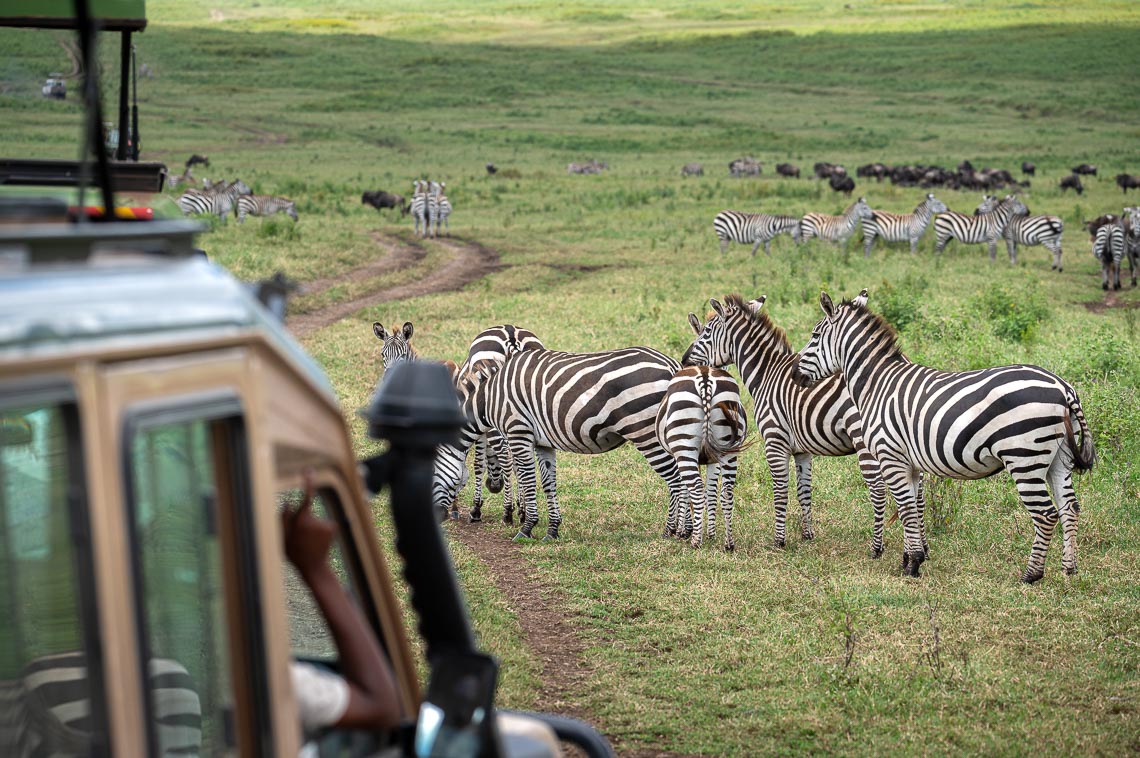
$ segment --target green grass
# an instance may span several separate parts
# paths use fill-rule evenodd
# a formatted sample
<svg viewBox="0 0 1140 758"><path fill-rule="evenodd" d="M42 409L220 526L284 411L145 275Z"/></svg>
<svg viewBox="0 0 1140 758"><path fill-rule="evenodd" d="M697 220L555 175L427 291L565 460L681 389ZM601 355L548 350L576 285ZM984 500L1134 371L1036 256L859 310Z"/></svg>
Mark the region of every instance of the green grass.
<svg viewBox="0 0 1140 758"><path fill-rule="evenodd" d="M589 686L575 697L622 749L653 748L687 754L889 753L1118 755L1140 750L1140 565L1140 390L1137 308L1088 309L1104 299L1081 222L1125 204L1112 175L1140 172L1140 94L1129 84L1139 67L1140 10L1132 3L897 2L663 3L444 2L426 12L403 3L229 2L212 21L209 7L155 0L137 48L156 76L139 85L144 157L179 166L193 152L209 154L213 168L195 174L244 179L258 191L297 199L299 223L226 225L201 240L216 260L249 279L281 269L303 281L350 271L378 255L369 231L406 232L412 222L360 206L364 188L409 193L413 179L427 175L447 181L455 233L499 250L505 268L463 290L369 308L304 340L332 377L363 454L375 448L352 411L366 404L380 369L371 322L415 322L414 344L424 356L459 360L480 328L507 321L531 328L552 348L583 351L646 343L678 357L691 340L685 315L730 292L759 297L798 348L818 317L819 290L848 297L869 286L872 308L891 314L910 358L949 370L1032 361L1076 385L1095 435L1099 466L1081 481L1080 575L1061 575L1059 543L1049 551L1046 579L1031 588L1019 584L1033 530L1008 478L935 484L930 518L932 557L920 582L896 577L901 531L892 525L883 561L867 558L871 517L866 491L851 458L816 461L816 541L772 550L772 487L758 446L743 457L737 494L737 553L726 556L714 542L697 551L661 539L667 490L635 451L559 458L563 539L523 549L546 583L561 587L588 649ZM1066 222L1064 272L1055 274L1042 248L1023 250L1018 267L955 243L937 260L928 234L916 254L879 247L865 260L857 238L845 256L826 244L775 241L771 258L749 258L741 245L719 255L710 220L722 208L839 212L846 202L813 180L777 180L774 163L794 161L807 176L814 161L955 164L962 160L1012 169L1031 159L1039 170L1024 198L1033 211L1056 214ZM53 33L4 31L0 92L8 154L71 157L79 127L76 102L44 102L37 87L66 62ZM452 543L481 641L504 661L500 699L508 707L536 708L538 665L519 644L519 626L477 557ZM299 312L407 281L446 257L443 248L431 242L416 269L343 285L293 303ZM876 208L910 212L923 191L859 181L858 191ZM1080 198L1056 187L1070 166L1087 161L1101 167ZM759 180L729 180L727 162L751 154L765 165ZM565 164L594 157L611 165L601 176L567 176ZM953 209L972 212L978 193L935 191ZM681 179L681 165L703 161L705 177ZM1125 288L1117 300L1135 305L1138 291ZM113 71L117 50L105 49L106 70Z"/></svg>

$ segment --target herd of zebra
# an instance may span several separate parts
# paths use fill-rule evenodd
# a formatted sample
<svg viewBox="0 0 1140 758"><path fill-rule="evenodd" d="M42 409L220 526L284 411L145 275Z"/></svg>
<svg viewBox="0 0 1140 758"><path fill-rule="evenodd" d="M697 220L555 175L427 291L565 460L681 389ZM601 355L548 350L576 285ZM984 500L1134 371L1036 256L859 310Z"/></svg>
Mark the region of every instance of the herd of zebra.
<svg viewBox="0 0 1140 758"><path fill-rule="evenodd" d="M445 194L446 184L441 182L422 180L415 180L409 208L415 222L415 234L425 237L439 237L441 224L446 231L445 234L449 234L449 220L452 210L452 204Z"/></svg>
<svg viewBox="0 0 1140 758"><path fill-rule="evenodd" d="M1091 469L1095 459L1092 438L1076 391L1062 379L1037 366L1017 365L963 372L943 372L910 362L901 352L892 326L866 308L867 291L836 306L825 293L820 297L824 315L805 348L798 353L764 309L765 297L746 301L738 295L710 301L712 311L704 322L691 312L687 318L695 336L679 361L647 346L584 353L550 351L533 332L511 325L494 326L477 334L462 365L446 360L467 422L457 443L438 448L432 502L446 518L458 519L458 493L469 479L465 460L473 446L476 451L471 521L482 520L484 469L488 490L504 493L504 523L513 524L517 504L520 527L515 539L530 538L538 521L537 487L540 480L549 510L546 540L558 538L562 520L556 485L556 451L598 455L630 442L664 481L669 491L664 536L688 539L694 549L715 538L718 506L724 522L724 550L733 551L732 512L739 454L751 446L739 385L725 369L735 363L754 403L754 419L772 480L775 546L784 547L791 459L795 464L802 539L813 540L811 471L814 456L856 456L873 507L871 557L883 555L888 492L893 497L904 531L903 573L917 577L927 554L922 474L975 480L1008 470L1033 521L1034 541L1022 580L1031 584L1044 576L1046 552L1058 521L1062 523L1064 572L1076 572L1077 501L1071 475ZM390 329L373 323L385 370L418 357L411 345L413 323ZM704 482L698 466L708 465Z"/></svg>
<svg viewBox="0 0 1140 758"><path fill-rule="evenodd" d="M933 222L936 237L935 252L941 254L950 240L956 240L963 244L987 244L991 260L995 259L998 240L1004 240L1011 263L1016 263L1018 246L1044 246L1053 256L1052 269L1062 271L1062 240L1064 224L1061 218L1051 215L1030 215L1028 208L1016 195L1008 195L1001 199L987 194L972 215L952 211L932 193L928 193L910 214L899 214L873 209L861 197L838 216L813 212L798 216L724 210L715 215L713 225L723 255L730 243L751 244L753 257L761 244L769 256L771 241L781 234L789 234L798 245L816 236L844 247L857 228L862 228L864 256L869 257L875 240L909 243L911 254L915 253L919 241ZM1107 215L1087 224L1092 240L1092 252L1102 266L1103 286L1120 288L1120 267L1123 260L1129 262L1133 287L1136 283L1135 269L1140 265L1140 208L1125 208L1123 216Z"/></svg>
<svg viewBox="0 0 1140 758"><path fill-rule="evenodd" d="M193 215L204 214L217 215L224 223L231 212L235 212L239 224L243 223L247 216L269 216L279 213L285 213L296 222L298 216L294 201L283 197L253 194L251 189L242 180L214 182L204 178L201 188L188 188L178 198L179 207L185 215Z"/></svg>

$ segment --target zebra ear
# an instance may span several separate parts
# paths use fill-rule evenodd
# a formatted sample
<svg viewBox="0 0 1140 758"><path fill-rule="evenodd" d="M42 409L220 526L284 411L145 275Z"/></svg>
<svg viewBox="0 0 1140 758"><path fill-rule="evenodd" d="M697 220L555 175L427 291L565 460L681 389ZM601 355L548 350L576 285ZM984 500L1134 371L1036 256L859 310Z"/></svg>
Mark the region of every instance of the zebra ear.
<svg viewBox="0 0 1140 758"><path fill-rule="evenodd" d="M413 333L413 326L412 322L408 321L403 324L402 330L402 334L405 341L409 341L412 337Z"/></svg>
<svg viewBox="0 0 1140 758"><path fill-rule="evenodd" d="M868 296L868 289L864 288L859 295L855 297L852 301L853 304L861 307L865 307L867 302Z"/></svg>
<svg viewBox="0 0 1140 758"><path fill-rule="evenodd" d="M703 331L703 327L695 313L690 312L688 315L688 321L695 334L699 335Z"/></svg>
<svg viewBox="0 0 1140 758"><path fill-rule="evenodd" d="M709 301L710 305L717 315L723 318L724 316L724 308L722 304L714 298Z"/></svg>
<svg viewBox="0 0 1140 758"><path fill-rule="evenodd" d="M443 363L451 378L453 384L458 384L459 374L458 376L459 368L455 361L446 358Z"/></svg>
<svg viewBox="0 0 1140 758"><path fill-rule="evenodd" d="M373 322L373 331L377 338L383 341L387 339L387 335L386 331L381 322Z"/></svg>
<svg viewBox="0 0 1140 758"><path fill-rule="evenodd" d="M820 301L821 307L826 316L830 318L835 312L835 308L831 298L826 292L821 292Z"/></svg>
<svg viewBox="0 0 1140 758"><path fill-rule="evenodd" d="M766 302L766 295L762 295L761 297L748 301L747 305L752 314L758 313Z"/></svg>

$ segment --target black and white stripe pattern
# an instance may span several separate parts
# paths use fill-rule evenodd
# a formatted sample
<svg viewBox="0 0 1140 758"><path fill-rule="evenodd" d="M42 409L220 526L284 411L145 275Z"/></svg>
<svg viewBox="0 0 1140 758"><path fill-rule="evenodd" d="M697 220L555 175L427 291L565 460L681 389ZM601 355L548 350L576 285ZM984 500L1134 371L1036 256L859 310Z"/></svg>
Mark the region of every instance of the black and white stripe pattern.
<svg viewBox="0 0 1140 758"><path fill-rule="evenodd" d="M735 546L732 528L732 513L738 454L744 445L747 419L736 380L724 370L707 366L684 367L673 377L657 412L656 433L661 446L674 457L681 478L687 488L693 527L691 544L698 548L703 540L705 508L708 507L708 533L710 541L715 539L718 479L720 487L719 503L724 517L725 536L724 549L731 552ZM707 482L701 479L699 465L707 465Z"/></svg>
<svg viewBox="0 0 1140 758"><path fill-rule="evenodd" d="M440 204L441 184L435 181L430 181L428 185L427 195L425 200L426 204L427 224L425 236L438 237L440 214Z"/></svg>
<svg viewBox="0 0 1140 758"><path fill-rule="evenodd" d="M74 652L45 656L34 660L25 667L19 679L0 682L0 755L37 757L87 754L97 743L106 741L106 735L97 738L95 730L103 728L92 719L91 697L103 697L102 693L92 692L85 658L82 653ZM189 673L182 665L170 659L152 658L148 666L148 679L157 745L162 756L198 756L202 749L202 719L200 698Z"/></svg>
<svg viewBox="0 0 1140 758"><path fill-rule="evenodd" d="M922 531L923 505L919 489L922 472L957 479L982 479L1005 469L1014 480L1020 499L1032 517L1036 537L1022 579L1029 584L1044 576L1046 552L1059 518L1063 532L1062 567L1067 575L1077 572L1076 536L1079 508L1071 473L1091 469L1095 458L1092 438L1076 391L1061 378L1037 366L1016 365L962 372L946 372L909 362L899 349L895 331L880 317L866 308L866 289L852 301L834 305L826 293L820 295L824 318L817 324L806 347L799 354L797 378L807 382L832 379L839 371L861 415L866 442L877 458L903 521L905 536L903 570L916 577L926 554Z"/></svg>
<svg viewBox="0 0 1140 758"><path fill-rule="evenodd" d="M493 493L504 492L504 508L503 523L512 524L515 501L513 495L510 453L503 438L497 431L493 429L476 440L474 465L475 487L470 515L471 522L479 522L482 516L484 471L486 471L486 486ZM532 331L509 324L488 327L472 340L465 363L457 369L457 379L463 377L482 361L502 362L510 355L530 349L543 349L544 345ZM523 505L520 499L518 503L521 517Z"/></svg>
<svg viewBox="0 0 1140 758"><path fill-rule="evenodd" d="M725 253L730 242L753 245L751 253L754 257L758 248L762 242L766 254L770 256L770 246L772 239L782 233L788 233L797 244L800 240L800 218L784 215L771 215L763 213L748 213L732 210L723 210L714 217L714 229L719 240L721 253Z"/></svg>
<svg viewBox="0 0 1140 758"><path fill-rule="evenodd" d="M188 190L180 196L178 202L183 213L187 215L204 214L213 214L218 216L224 221L234 208L237 197L252 194L250 189L242 180L237 180L231 183L202 190L192 189Z"/></svg>
<svg viewBox="0 0 1140 758"><path fill-rule="evenodd" d="M996 242L1003 237L1010 219L1015 215L1026 215L1028 211L1025 205L1015 196L1007 196L990 211L970 216L952 211L948 211L937 216L934 222L936 237L935 252L940 255L949 240L955 239L964 244L988 244L991 261L996 259Z"/></svg>
<svg viewBox="0 0 1140 758"><path fill-rule="evenodd" d="M880 238L886 242L909 242L911 255L915 254L918 243L928 227L934 214L946 212L948 207L929 192L924 199L911 214L898 214L875 210L869 218L862 219L865 257L869 257L871 249L876 238Z"/></svg>
<svg viewBox="0 0 1140 758"><path fill-rule="evenodd" d="M1140 207L1125 207L1121 221L1125 236L1125 255L1130 267L1132 287L1137 285L1136 271L1140 266Z"/></svg>
<svg viewBox="0 0 1140 758"><path fill-rule="evenodd" d="M1119 220L1102 225L1097 231L1093 246L1093 254L1101 264L1102 270L1102 289L1107 290L1111 288L1117 290L1121 289L1121 273L1122 263L1126 254L1126 237L1123 224ZM1131 267L1131 256L1129 260L1132 276L1132 285L1136 284L1135 268Z"/></svg>
<svg viewBox="0 0 1140 758"><path fill-rule="evenodd" d="M645 346L581 354L532 349L511 355L501 364L483 362L462 381L460 393L468 421L457 446L442 446L438 453L433 500L441 507L459 490L454 466L437 463L451 459L461 462L479 435L496 428L507 440L527 511L518 536L529 537L538 519L536 504L536 458L547 500L549 520L547 538L557 538L562 519L557 501L555 450L585 454L605 453L629 442L646 457L652 468L667 482L670 494L666 534L687 534L677 520L685 515L686 494L672 455L661 447L656 435L656 412L672 378L680 367L677 361Z"/></svg>
<svg viewBox="0 0 1140 758"><path fill-rule="evenodd" d="M797 493L802 515L801 532L803 539L813 539L811 473L813 456L844 456L855 453L870 494L874 517L871 551L874 558L882 555L886 494L875 459L863 444L859 415L841 379L835 377L806 390L792 379L797 357L785 335L761 309L765 298L744 302L739 295L729 295L724 304L711 300L714 314L703 326L693 313L688 317L697 337L682 356L683 364L724 366L735 362L754 401L756 425L765 444L765 455L772 478L775 513L775 546L785 546L789 479L789 457L795 460Z"/></svg>
<svg viewBox="0 0 1140 758"><path fill-rule="evenodd" d="M298 217L294 201L278 196L252 195L242 195L237 198L237 223L242 224L248 215L257 216L268 216L283 212L296 221Z"/></svg>
<svg viewBox="0 0 1140 758"><path fill-rule="evenodd" d="M841 216L836 216L813 212L804 215L800 223L800 239L805 242L813 237L818 237L845 246L861 219L871 218L873 211L861 196L857 201L848 207Z"/></svg>
<svg viewBox="0 0 1140 758"><path fill-rule="evenodd" d="M381 354L382 365L387 370L397 363L404 360L414 360L418 358L415 349L409 344L414 332L413 322L408 321L399 329L386 330L381 322L373 322L373 329L375 336L382 341Z"/></svg>
<svg viewBox="0 0 1140 758"><path fill-rule="evenodd" d="M1017 244L1028 246L1043 245L1053 256L1052 270L1062 271L1062 238L1064 227L1063 221L1059 217L1048 215L1036 215L1032 216L1016 214L1011 217L1003 235L1011 261L1016 263ZM975 215L991 211L998 205L997 197L986 195L975 211Z"/></svg>
<svg viewBox="0 0 1140 758"><path fill-rule="evenodd" d="M434 199L436 216L435 225L435 235L438 236L441 226L447 231L443 232L449 236L449 217L452 211L452 204L445 194L446 188L446 183L440 183Z"/></svg>
<svg viewBox="0 0 1140 758"><path fill-rule="evenodd" d="M428 234L428 208L427 181L416 180L410 202L410 210L413 217L415 226L414 233L426 237ZM421 223L424 228L421 235Z"/></svg>

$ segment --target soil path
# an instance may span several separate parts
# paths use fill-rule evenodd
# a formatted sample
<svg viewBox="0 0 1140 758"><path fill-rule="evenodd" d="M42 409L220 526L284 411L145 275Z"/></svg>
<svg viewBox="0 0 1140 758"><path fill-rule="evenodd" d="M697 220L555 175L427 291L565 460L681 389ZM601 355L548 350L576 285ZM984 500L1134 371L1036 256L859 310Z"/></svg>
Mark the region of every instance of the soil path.
<svg viewBox="0 0 1140 758"><path fill-rule="evenodd" d="M499 270L502 266L497 252L476 242L456 237L447 237L432 241L447 250L451 256L447 262L427 274L423 279L373 292L308 313L291 316L287 319L287 326L296 337L302 338L364 308L380 303L411 298L433 293L456 290L493 272ZM304 285L302 290L303 294L316 294L348 280L371 277L397 270L416 263L427 255L421 242L405 240L379 232L373 232L371 236L385 252L381 258L338 276L315 280Z"/></svg>

